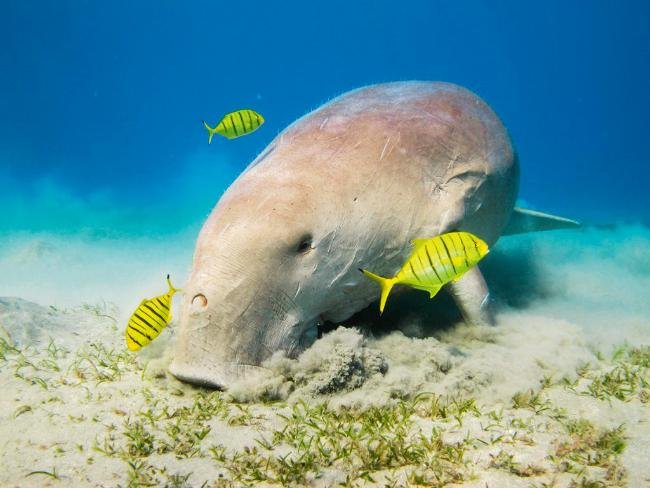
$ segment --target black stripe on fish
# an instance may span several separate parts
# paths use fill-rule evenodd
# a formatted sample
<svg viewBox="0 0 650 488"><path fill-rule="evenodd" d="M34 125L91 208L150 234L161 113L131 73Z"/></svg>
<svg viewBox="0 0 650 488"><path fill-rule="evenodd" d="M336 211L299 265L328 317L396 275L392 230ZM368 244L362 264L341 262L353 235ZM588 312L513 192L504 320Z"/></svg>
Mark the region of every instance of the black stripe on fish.
<svg viewBox="0 0 650 488"><path fill-rule="evenodd" d="M458 238L461 244L463 251L463 257L465 261L465 265L469 270L470 265L469 264L468 258L468 254L462 234L458 233L455 234Z"/></svg>
<svg viewBox="0 0 650 488"><path fill-rule="evenodd" d="M142 319L138 317L133 316L130 320L129 324L133 330L138 331L142 335L146 337L150 340L154 339L149 335L152 331L156 332L157 336L157 331L147 323L143 323Z"/></svg>
<svg viewBox="0 0 650 488"><path fill-rule="evenodd" d="M441 238L442 243L448 256L455 274L456 274L457 276L458 272L454 264L453 259L450 252L445 238L447 236L443 235Z"/></svg>
<svg viewBox="0 0 650 488"><path fill-rule="evenodd" d="M145 336L146 326L145 328L141 330L142 325L137 322L134 321L132 316L128 323L128 328L138 332L139 333L144 336Z"/></svg>
<svg viewBox="0 0 650 488"><path fill-rule="evenodd" d="M147 301L147 304L153 308L156 312L162 316L163 316L167 315L168 311L164 309L159 305L152 299L152 300Z"/></svg>
<svg viewBox="0 0 650 488"><path fill-rule="evenodd" d="M440 283L444 283L443 282L438 273L433 262L428 249L429 244L427 242L424 247L427 257L432 268L436 276Z"/></svg>
<svg viewBox="0 0 650 488"><path fill-rule="evenodd" d="M237 137L239 136L239 133L236 126L234 118L234 114L233 116L232 114L228 116L228 118L232 126L232 128L234 132Z"/></svg>
<svg viewBox="0 0 650 488"><path fill-rule="evenodd" d="M222 122L224 129L224 133L226 136L230 136L231 135L231 131L230 127L228 123L229 121L227 117L225 118L224 118Z"/></svg>
<svg viewBox="0 0 650 488"><path fill-rule="evenodd" d="M138 311L142 316L144 316L147 320L148 325L152 328L158 333L166 326L166 321L162 320L162 321L158 319L158 317L152 314L146 309L140 307Z"/></svg>
<svg viewBox="0 0 650 488"><path fill-rule="evenodd" d="M409 260L409 264L411 271L415 277L418 281L422 282L422 281L419 277L415 271L415 270L411 261L412 260Z"/></svg>
<svg viewBox="0 0 650 488"><path fill-rule="evenodd" d="M434 243L432 244L436 251L437 257L438 255L438 262L442 268L442 269L445 273L446 277L445 279L449 278L449 274L446 267L444 266L442 256L440 255L440 251L438 246Z"/></svg>
<svg viewBox="0 0 650 488"><path fill-rule="evenodd" d="M127 331L127 334L131 341L133 342L140 347L144 346L138 341Z"/></svg>
<svg viewBox="0 0 650 488"><path fill-rule="evenodd" d="M424 273L425 279L427 276L426 267L422 261L421 253L419 252L418 251L417 256L418 260ZM426 280L427 282L429 281L427 280Z"/></svg>
<svg viewBox="0 0 650 488"><path fill-rule="evenodd" d="M465 235L459 234L460 239L463 247L464 253L466 257L466 260L469 256L469 251L466 246L466 242L464 236Z"/></svg>
<svg viewBox="0 0 650 488"><path fill-rule="evenodd" d="M155 326L153 322L153 319L144 317L140 315L140 310L139 310L134 313L135 317L155 331L157 333L161 332Z"/></svg>
<svg viewBox="0 0 650 488"><path fill-rule="evenodd" d="M152 337L143 330L140 330L141 325L131 320L129 323L129 328L133 331L138 333L150 341L152 340ZM139 325L136 328L135 325Z"/></svg>
<svg viewBox="0 0 650 488"><path fill-rule="evenodd" d="M146 303L142 305L148 309L159 318L162 322L166 322L166 319L162 316L151 306L147 303Z"/></svg>
<svg viewBox="0 0 650 488"><path fill-rule="evenodd" d="M470 240L471 244L470 248L476 256L474 259L478 258L477 261L481 258L480 254L478 251L478 245L472 234L468 234L467 237Z"/></svg>

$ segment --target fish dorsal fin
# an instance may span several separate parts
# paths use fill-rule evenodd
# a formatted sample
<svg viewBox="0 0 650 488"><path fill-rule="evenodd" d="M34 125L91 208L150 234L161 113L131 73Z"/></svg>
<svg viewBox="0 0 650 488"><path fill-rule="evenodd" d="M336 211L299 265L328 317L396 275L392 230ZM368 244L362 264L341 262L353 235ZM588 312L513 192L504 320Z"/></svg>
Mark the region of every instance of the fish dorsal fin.
<svg viewBox="0 0 650 488"><path fill-rule="evenodd" d="M516 207L514 208L509 221L501 235L508 235L532 232L580 227L580 223L573 220L536 211Z"/></svg>

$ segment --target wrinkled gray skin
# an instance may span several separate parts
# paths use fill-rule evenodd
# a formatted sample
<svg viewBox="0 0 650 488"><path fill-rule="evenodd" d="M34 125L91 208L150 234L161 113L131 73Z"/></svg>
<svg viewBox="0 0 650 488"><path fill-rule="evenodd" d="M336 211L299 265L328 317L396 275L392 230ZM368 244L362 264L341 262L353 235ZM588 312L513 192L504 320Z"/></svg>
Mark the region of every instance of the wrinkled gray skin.
<svg viewBox="0 0 650 488"><path fill-rule="evenodd" d="M341 322L378 299L380 289L357 270L362 267L392 277L409 254L411 239L431 237L452 230L469 230L493 246L507 223L515 202L519 172L507 131L492 110L474 94L453 84L426 82L399 82L366 87L345 94L298 120L279 135L228 189L212 212L199 234L190 278L184 289L179 337L171 372L181 380L221 387L259 365L279 349L293 357L315 340L319 321ZM450 290L468 321L482 323L492 320L485 306L489 294L478 268L472 269Z"/></svg>

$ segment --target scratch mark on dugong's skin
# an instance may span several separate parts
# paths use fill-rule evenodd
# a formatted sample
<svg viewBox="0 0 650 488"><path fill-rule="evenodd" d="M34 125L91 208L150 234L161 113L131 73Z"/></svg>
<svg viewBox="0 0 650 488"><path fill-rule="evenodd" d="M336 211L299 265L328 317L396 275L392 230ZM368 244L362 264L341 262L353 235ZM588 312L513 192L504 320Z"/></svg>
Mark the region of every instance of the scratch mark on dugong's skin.
<svg viewBox="0 0 650 488"><path fill-rule="evenodd" d="M365 267L383 275L392 275L407 257L411 239L433 236L456 228L477 234L491 246L497 240L511 213L517 192L518 169L508 134L494 112L473 93L452 84L427 82L401 82L370 86L344 94L290 125L256 158L223 195L200 231L181 313L181 323L172 373L184 380L216 386L225 386L231 378L255 369L277 349L295 355L316 338L316 325L320 320L343 321L378 298L377 286L362 277L356 268ZM488 291L477 267L449 288L468 321L484 322L490 319L482 306Z"/></svg>

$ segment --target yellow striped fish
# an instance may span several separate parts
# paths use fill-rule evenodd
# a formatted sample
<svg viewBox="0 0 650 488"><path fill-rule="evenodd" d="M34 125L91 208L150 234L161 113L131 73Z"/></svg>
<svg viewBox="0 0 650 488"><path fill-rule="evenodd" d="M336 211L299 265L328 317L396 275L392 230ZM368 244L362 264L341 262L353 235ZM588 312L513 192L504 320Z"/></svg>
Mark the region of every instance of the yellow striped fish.
<svg viewBox="0 0 650 488"><path fill-rule="evenodd" d="M163 329L171 322L171 304L172 296L179 290L174 288L171 283L169 275L167 275L167 281L169 288L169 292L154 298L148 299L144 299L129 319L125 333L126 343L129 350L136 351L147 345L158 336Z"/></svg>
<svg viewBox="0 0 650 488"><path fill-rule="evenodd" d="M488 245L478 237L468 232L451 232L427 239L417 239L412 242L414 248L411 254L397 274L392 278L385 278L372 273L366 270L360 269L363 274L375 281L381 286L380 314L382 314L390 291L395 284L401 284L429 292L430 298L434 297L445 284L460 279L466 272L480 261L489 251Z"/></svg>
<svg viewBox="0 0 650 488"><path fill-rule="evenodd" d="M209 134L209 145L214 134L219 134L229 139L236 138L251 133L261 126L264 122L264 118L258 113L250 109L243 109L227 113L214 128L210 127L204 120L203 123Z"/></svg>

